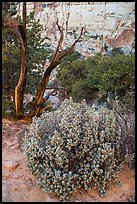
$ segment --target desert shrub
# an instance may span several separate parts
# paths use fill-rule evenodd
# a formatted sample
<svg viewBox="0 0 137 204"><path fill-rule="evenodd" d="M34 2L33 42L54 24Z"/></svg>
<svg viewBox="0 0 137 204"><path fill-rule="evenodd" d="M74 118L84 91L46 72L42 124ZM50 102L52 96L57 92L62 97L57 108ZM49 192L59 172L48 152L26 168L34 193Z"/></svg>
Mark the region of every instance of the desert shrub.
<svg viewBox="0 0 137 204"><path fill-rule="evenodd" d="M60 197L60 201L69 201L73 192L80 188L88 189L93 187L98 189L101 195L102 196L107 195L107 191L110 182L117 180L117 173L124 164L126 157L125 153L121 147L122 146L121 139L121 133L117 127L116 119L113 110L102 108L97 112L94 108L87 105L85 101L78 103L74 103L71 98L65 100L59 108L56 111L44 113L40 118L34 117L32 125L29 133L25 135L25 152L26 164L30 172L37 176L38 180L38 184L43 190L57 195Z"/></svg>
<svg viewBox="0 0 137 204"><path fill-rule="evenodd" d="M119 129L121 132L121 143L123 144L121 148L122 148L125 153L125 154L132 155L133 159L127 163L131 167L135 167L135 157L134 159L135 153L135 92L133 91L128 92L123 96L118 96L114 99L110 99L109 104L114 109L115 115L117 121L117 125Z"/></svg>

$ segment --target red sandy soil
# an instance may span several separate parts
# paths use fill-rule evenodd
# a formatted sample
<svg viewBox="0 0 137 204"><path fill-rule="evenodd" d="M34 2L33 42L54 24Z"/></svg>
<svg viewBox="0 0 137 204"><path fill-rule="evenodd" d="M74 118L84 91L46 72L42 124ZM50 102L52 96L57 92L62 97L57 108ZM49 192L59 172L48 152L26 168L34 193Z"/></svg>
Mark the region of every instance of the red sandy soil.
<svg viewBox="0 0 137 204"><path fill-rule="evenodd" d="M36 178L30 174L25 165L23 150L24 132L29 130L30 124L23 121L10 121L4 118L2 121L2 202L59 202L59 198L48 193L44 192L40 188L36 186ZM111 185L108 191L108 196L101 198L97 190L92 189L87 191L83 189L84 190L79 190L73 194L72 198L74 202L135 202L135 169L129 169L126 165L119 174L119 180L122 185L114 184ZM16 160L19 164L19 166L13 170L7 169L9 168L4 167L4 163L9 160L12 161Z"/></svg>

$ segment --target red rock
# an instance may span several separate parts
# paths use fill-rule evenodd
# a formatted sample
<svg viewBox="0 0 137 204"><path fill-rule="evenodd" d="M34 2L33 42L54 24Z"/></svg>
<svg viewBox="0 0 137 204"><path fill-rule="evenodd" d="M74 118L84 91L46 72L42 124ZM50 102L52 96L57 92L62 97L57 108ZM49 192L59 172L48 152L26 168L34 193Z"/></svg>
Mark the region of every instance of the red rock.
<svg viewBox="0 0 137 204"><path fill-rule="evenodd" d="M126 29L122 31L122 32L117 38L113 39L109 39L108 42L112 47L113 47L120 46L118 47L128 46L130 41L130 43L132 43L134 39L135 31L132 29Z"/></svg>

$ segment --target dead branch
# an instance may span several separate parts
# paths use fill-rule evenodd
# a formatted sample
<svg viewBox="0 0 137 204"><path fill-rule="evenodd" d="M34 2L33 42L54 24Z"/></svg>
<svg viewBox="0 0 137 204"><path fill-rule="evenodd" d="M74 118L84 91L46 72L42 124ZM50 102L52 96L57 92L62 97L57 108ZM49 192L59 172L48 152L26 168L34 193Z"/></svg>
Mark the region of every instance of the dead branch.
<svg viewBox="0 0 137 204"><path fill-rule="evenodd" d="M60 39L57 47L57 51L59 51L60 48L62 51L62 47L63 37L64 37L63 34L63 28L61 28L61 27L58 23L58 18L56 23L60 32Z"/></svg>
<svg viewBox="0 0 137 204"><path fill-rule="evenodd" d="M52 107L52 106L51 102L50 104L46 106L42 109L40 110L39 114L42 114L43 112L43 111L47 110L47 109Z"/></svg>
<svg viewBox="0 0 137 204"><path fill-rule="evenodd" d="M58 23L58 18L56 24L60 32L60 38L58 42L58 46L57 47L54 55L52 61L56 60L56 59L58 52L62 51L62 48L63 36L64 38L63 33L63 28L61 28L61 27Z"/></svg>
<svg viewBox="0 0 137 204"><path fill-rule="evenodd" d="M66 23L66 36L67 38L68 26L68 22L70 15L70 10L67 14L66 20L67 18L65 25Z"/></svg>
<svg viewBox="0 0 137 204"><path fill-rule="evenodd" d="M82 33L83 35L84 25L81 29L81 31L79 36L74 42L71 46L71 47L66 50L63 50L62 48L63 36L64 38L63 33L63 28L61 28L61 27L58 23L58 18L56 23L60 32L60 39L59 39L57 48L53 57L52 62L58 61L59 63L61 59L66 56L72 52L74 47L75 47L76 43L80 41L81 39Z"/></svg>
<svg viewBox="0 0 137 204"><path fill-rule="evenodd" d="M47 100L50 96L54 94L54 96L57 95L57 90L54 90L50 92L50 94L49 92L45 98Z"/></svg>
<svg viewBox="0 0 137 204"><path fill-rule="evenodd" d="M81 29L80 35L79 36L74 42L71 46L70 48L69 48L65 51L61 52L59 56L60 58L60 59L71 53L73 50L73 49L78 41L79 42L80 42L82 34L83 34L84 27L84 25Z"/></svg>
<svg viewBox="0 0 137 204"><path fill-rule="evenodd" d="M54 57L54 61L59 61L64 57L70 54L73 50L77 42L79 42L81 39L82 33L83 35L84 25L82 28L79 36L74 42L71 46L71 47L66 50L59 51L59 49L56 50L56 56ZM60 44L59 46L60 42L62 44L61 38L63 37L60 37L60 40L58 46L59 48ZM63 29L61 34L62 36L63 34Z"/></svg>

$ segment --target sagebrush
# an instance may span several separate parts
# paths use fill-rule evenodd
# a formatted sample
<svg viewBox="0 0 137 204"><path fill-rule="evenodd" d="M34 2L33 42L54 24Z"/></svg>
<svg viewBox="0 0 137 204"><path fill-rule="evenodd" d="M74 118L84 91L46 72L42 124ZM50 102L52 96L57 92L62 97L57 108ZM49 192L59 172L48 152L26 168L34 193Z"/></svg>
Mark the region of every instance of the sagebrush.
<svg viewBox="0 0 137 204"><path fill-rule="evenodd" d="M117 173L123 165L126 158L126 156L122 150L121 145L121 133L118 128L114 111L102 107L98 112L93 108L88 106L85 101L78 103L74 103L71 98L64 101L60 107L56 111L44 113L40 118L35 117L31 126L30 132L25 136L25 152L26 164L28 168L38 179L38 185L43 188L43 190L57 195L60 197L60 201L70 201L73 192L80 188L97 188L102 196L107 195L107 190L110 182L114 181L117 177Z"/></svg>

